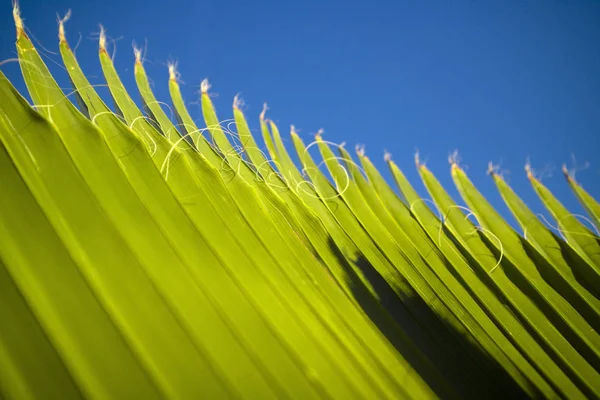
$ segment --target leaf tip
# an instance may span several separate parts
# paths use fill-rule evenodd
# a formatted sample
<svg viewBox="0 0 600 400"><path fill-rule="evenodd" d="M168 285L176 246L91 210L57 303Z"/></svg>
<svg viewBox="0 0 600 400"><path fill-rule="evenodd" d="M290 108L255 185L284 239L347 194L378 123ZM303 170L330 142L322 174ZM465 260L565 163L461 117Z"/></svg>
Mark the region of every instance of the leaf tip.
<svg viewBox="0 0 600 400"><path fill-rule="evenodd" d="M23 19L21 18L19 5L17 0L16 0L14 1L13 2L13 10L12 8L13 17L15 24L17 39L21 37L27 37L26 32L25 34Z"/></svg>
<svg viewBox="0 0 600 400"><path fill-rule="evenodd" d="M355 147L355 151L359 157L366 157L365 154L365 145L363 144L356 144Z"/></svg>
<svg viewBox="0 0 600 400"><path fill-rule="evenodd" d="M101 52L107 53L106 47L106 43L107 39L106 36L106 32L103 26L104 25L99 25L100 29L99 38L99 52L103 53Z"/></svg>
<svg viewBox="0 0 600 400"><path fill-rule="evenodd" d="M496 166L490 161L489 160L488 165L486 172L487 175L494 176L496 173Z"/></svg>
<svg viewBox="0 0 600 400"><path fill-rule="evenodd" d="M260 121L263 122L264 122L266 117L266 113L268 109L268 106L266 102L264 104L263 102L263 107L261 112L260 115Z"/></svg>
<svg viewBox="0 0 600 400"><path fill-rule="evenodd" d="M573 167L569 168L564 163L562 166L562 171L564 175L569 183L577 183L576 176L577 172L590 168L590 163L588 162L578 165L575 155L572 153L571 155Z"/></svg>
<svg viewBox="0 0 600 400"><path fill-rule="evenodd" d="M451 172L452 176L456 176L459 173L461 169L456 162L452 163L451 164Z"/></svg>
<svg viewBox="0 0 600 400"><path fill-rule="evenodd" d="M320 141L322 141L322 135L324 134L324 130L325 129L321 128L316 132L315 136L315 140Z"/></svg>
<svg viewBox="0 0 600 400"><path fill-rule="evenodd" d="M564 175L567 180L570 180L571 177L568 169L565 163L564 165L563 163L562 167L562 171Z"/></svg>
<svg viewBox="0 0 600 400"><path fill-rule="evenodd" d="M509 172L508 170L502 171L501 168L500 164L495 164L491 161L488 162L488 167L486 173L493 178L495 182L505 182L505 179L504 174Z"/></svg>
<svg viewBox="0 0 600 400"><path fill-rule="evenodd" d="M142 66L142 50L135 45L135 42L133 45L133 49L135 60L135 67Z"/></svg>
<svg viewBox="0 0 600 400"><path fill-rule="evenodd" d="M415 164L419 169L422 166L424 166L424 163L421 163L420 158L420 154L418 148L415 152L414 159Z"/></svg>
<svg viewBox="0 0 600 400"><path fill-rule="evenodd" d="M576 168L574 168L571 170L569 170L565 163L562 166L562 171L565 177L569 183L576 184L577 182L575 176L576 172Z"/></svg>
<svg viewBox="0 0 600 400"><path fill-rule="evenodd" d="M384 150L384 155L383 157L385 162L390 162L392 159L392 154L385 149Z"/></svg>
<svg viewBox="0 0 600 400"><path fill-rule="evenodd" d="M169 80L174 82L177 83L178 79L177 64L174 62L168 62Z"/></svg>
<svg viewBox="0 0 600 400"><path fill-rule="evenodd" d="M59 41L62 45L62 43L67 44L64 25L70 18L71 16L71 9L68 9L64 16L62 18L57 15L59 28L58 26L59 34Z"/></svg>
<svg viewBox="0 0 600 400"><path fill-rule="evenodd" d="M458 150L454 150L453 152L449 154L448 159L449 164L450 162L451 168L451 174L452 176L456 176L462 169L459 165L460 160L460 156Z"/></svg>
<svg viewBox="0 0 600 400"><path fill-rule="evenodd" d="M206 78L202 80L201 85L201 91L202 95L208 94L208 90L209 90L211 86L207 78Z"/></svg>
<svg viewBox="0 0 600 400"><path fill-rule="evenodd" d="M240 111L242 106L244 105L244 101L243 100L239 95L239 93L235 95L233 101L233 106L234 110L236 110Z"/></svg>
<svg viewBox="0 0 600 400"><path fill-rule="evenodd" d="M453 152L449 154L448 159L449 164L452 166L457 166L457 168L461 160L460 157L458 150L454 150Z"/></svg>
<svg viewBox="0 0 600 400"><path fill-rule="evenodd" d="M529 161L527 161L524 168L526 172L527 176L527 177L530 181L536 179L533 172L531 165Z"/></svg>

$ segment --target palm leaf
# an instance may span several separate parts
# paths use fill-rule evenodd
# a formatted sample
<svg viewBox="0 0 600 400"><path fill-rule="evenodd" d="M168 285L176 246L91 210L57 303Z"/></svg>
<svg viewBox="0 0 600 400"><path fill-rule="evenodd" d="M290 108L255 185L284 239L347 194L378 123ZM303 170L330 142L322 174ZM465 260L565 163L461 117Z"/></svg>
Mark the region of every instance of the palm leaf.
<svg viewBox="0 0 600 400"><path fill-rule="evenodd" d="M198 128L185 105L173 65L169 70L172 116L153 92L137 49L133 72L143 107L139 109L118 74L100 36L99 61L117 112L111 111L85 76L65 38L63 22L59 26L59 50L73 87L78 109L60 88L27 35L15 7L18 58L32 104L28 104L4 75L0 74L0 258L0 397L12 399L141 398L246 398L349 399L541 397L548 398L600 398L600 301L598 297L598 237L571 215L549 190L532 177L532 185L556 220L564 239L551 232L497 174L493 176L502 196L526 233L521 237L487 201L458 166L452 165L452 177L480 227L473 224L424 165L418 169L441 217L437 218L390 158L386 159L407 203L398 197L363 151L358 151L359 166L342 146L337 155L320 135L307 147L292 128L291 137L301 167L292 160L278 127L261 113L259 121L267 156L258 144L236 97L231 124L221 123L210 97L208 81L202 84L201 102L205 128ZM596 224L598 204L570 177L569 184ZM314 148L320 150L321 164L309 151Z"/></svg>

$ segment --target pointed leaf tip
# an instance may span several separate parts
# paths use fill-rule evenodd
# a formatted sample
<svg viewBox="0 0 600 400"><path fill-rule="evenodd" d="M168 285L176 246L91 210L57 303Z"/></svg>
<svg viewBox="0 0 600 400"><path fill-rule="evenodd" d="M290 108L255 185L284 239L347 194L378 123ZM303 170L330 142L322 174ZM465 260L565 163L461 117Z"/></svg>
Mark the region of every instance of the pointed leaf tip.
<svg viewBox="0 0 600 400"><path fill-rule="evenodd" d="M422 171L427 171L427 168L425 162L421 162L420 158L420 154L418 150L416 150L414 158L415 164L417 168L418 169Z"/></svg>
<svg viewBox="0 0 600 400"><path fill-rule="evenodd" d="M135 62L136 66L141 66L142 64L142 52L140 48L138 48L134 43L133 48L133 50L135 58Z"/></svg>
<svg viewBox="0 0 600 400"><path fill-rule="evenodd" d="M19 6L18 1L15 0L13 4L13 17L15 24L17 39L21 37L27 37L27 36L24 30L24 26L23 21L20 15L20 10Z"/></svg>
<svg viewBox="0 0 600 400"><path fill-rule="evenodd" d="M206 78L202 80L201 85L201 93L204 94L208 94L208 90L209 90L211 86L207 78Z"/></svg>
<svg viewBox="0 0 600 400"><path fill-rule="evenodd" d="M530 180L535 180L535 175L534 177L533 171L529 162L527 162L524 167L527 175L527 178Z"/></svg>
<svg viewBox="0 0 600 400"><path fill-rule="evenodd" d="M495 178L502 179L504 178L500 172L500 167L499 163L498 165L494 164L491 160L490 162L489 160L488 165L486 172L488 176L489 175Z"/></svg>
<svg viewBox="0 0 600 400"><path fill-rule="evenodd" d="M448 159L449 164L453 166L455 165L459 166L458 165L461 160L460 161L460 156L458 150L454 150L453 152L449 154Z"/></svg>
<svg viewBox="0 0 600 400"><path fill-rule="evenodd" d="M268 109L268 106L266 102L263 104L263 108L260 114L260 119L261 121L265 121L266 113Z"/></svg>
<svg viewBox="0 0 600 400"><path fill-rule="evenodd" d="M237 94L234 96L233 103L233 108L237 110L240 110L244 103L239 94Z"/></svg>
<svg viewBox="0 0 600 400"><path fill-rule="evenodd" d="M177 75L176 64L174 63L169 63L168 66L169 76L169 80L172 81L177 82Z"/></svg>
<svg viewBox="0 0 600 400"><path fill-rule="evenodd" d="M574 176L568 169L565 163L562 166L562 171L565 177L569 182L573 181L573 182L575 181Z"/></svg>
<svg viewBox="0 0 600 400"><path fill-rule="evenodd" d="M451 173L452 175L456 175L461 169L456 162L452 162L454 163L451 163Z"/></svg>
<svg viewBox="0 0 600 400"><path fill-rule="evenodd" d="M291 124L293 125L290 125L290 133L291 135L295 135L298 136L295 126L295 125ZM270 120L271 125L273 125L275 124L271 121Z"/></svg>
<svg viewBox="0 0 600 400"><path fill-rule="evenodd" d="M106 49L106 33L104 27L101 25L99 25L100 29L99 40L99 51L102 52L107 52Z"/></svg>
<svg viewBox="0 0 600 400"><path fill-rule="evenodd" d="M415 153L414 157L414 161L416 166L419 167L422 165L420 161L420 155L418 149Z"/></svg>
<svg viewBox="0 0 600 400"><path fill-rule="evenodd" d="M364 157L365 155L365 145L357 144L355 146L355 150L358 156L360 157Z"/></svg>
<svg viewBox="0 0 600 400"><path fill-rule="evenodd" d="M62 43L67 43L66 38L64 24L66 22L70 19L71 15L71 9L68 9L64 16L61 19L57 14L58 19L59 31L59 42Z"/></svg>
<svg viewBox="0 0 600 400"><path fill-rule="evenodd" d="M387 162L391 161L392 159L392 154L386 150L384 150L384 161Z"/></svg>

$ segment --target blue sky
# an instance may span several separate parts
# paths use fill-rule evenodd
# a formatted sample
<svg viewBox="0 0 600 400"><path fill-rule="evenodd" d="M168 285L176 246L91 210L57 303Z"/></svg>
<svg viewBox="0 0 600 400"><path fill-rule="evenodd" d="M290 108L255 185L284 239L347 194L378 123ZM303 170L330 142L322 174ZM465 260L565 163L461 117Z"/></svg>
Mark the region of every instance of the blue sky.
<svg viewBox="0 0 600 400"><path fill-rule="evenodd" d="M485 175L487 161L501 162L510 183L535 212L545 212L529 185L522 167L528 157L538 171L554 166L553 174L543 180L571 210L582 212L559 170L563 162L571 163L571 153L580 165L589 160L591 167L576 174L579 182L598 199L600 193L600 1L344 1L242 1L216 0L129 1L21 0L22 15L36 39L49 51L58 52L56 14L72 8L73 16L66 26L68 39L73 47L81 36L77 57L93 83L102 83L95 38L101 22L116 41L116 66L127 87L138 98L133 79L132 42L147 43L146 66L158 98L168 102L166 61L177 60L184 85L182 89L194 117L201 117L197 93L201 79L208 77L216 95L214 99L220 118L231 118L230 106L234 94L241 93L252 128L258 128L257 117L265 100L271 108L268 114L284 131L294 123L307 143L318 129L324 128L327 141L365 144L367 153L389 180L390 176L381 155L386 148L419 191L424 191L414 167L413 155L417 147L428 166L457 199L447 164L448 153L457 148L472 180L504 215L508 214L490 178ZM14 32L9 1L0 10L0 59L14 58ZM18 88L23 88L16 63L1 67ZM61 85L69 87L65 72L53 64ZM49 54L50 58L60 63L60 56Z"/></svg>

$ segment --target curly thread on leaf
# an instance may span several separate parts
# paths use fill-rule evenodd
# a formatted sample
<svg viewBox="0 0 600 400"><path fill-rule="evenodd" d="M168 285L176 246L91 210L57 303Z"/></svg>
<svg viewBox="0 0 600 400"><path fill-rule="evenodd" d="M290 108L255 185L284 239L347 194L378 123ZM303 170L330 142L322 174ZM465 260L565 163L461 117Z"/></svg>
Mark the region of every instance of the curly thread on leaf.
<svg viewBox="0 0 600 400"><path fill-rule="evenodd" d="M458 205L453 205L448 208L444 214L437 204L432 200L424 198L419 198L411 203L409 208L413 213L415 204L420 202L425 203L429 203L433 205L437 211L439 222L437 243L440 248L442 247L443 228L448 223L450 213L453 209L464 210L467 214L463 216L465 220L470 218L472 216L478 221L478 217L473 211L466 207ZM504 256L504 246L501 240L492 232L485 228L479 225L479 222L476 223L474 232L468 232L465 234L470 235L479 231L493 238L497 241L500 252L500 255L494 266L488 271L491 275L500 265Z"/></svg>

